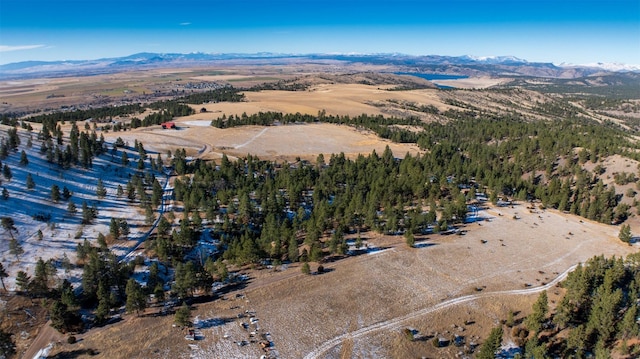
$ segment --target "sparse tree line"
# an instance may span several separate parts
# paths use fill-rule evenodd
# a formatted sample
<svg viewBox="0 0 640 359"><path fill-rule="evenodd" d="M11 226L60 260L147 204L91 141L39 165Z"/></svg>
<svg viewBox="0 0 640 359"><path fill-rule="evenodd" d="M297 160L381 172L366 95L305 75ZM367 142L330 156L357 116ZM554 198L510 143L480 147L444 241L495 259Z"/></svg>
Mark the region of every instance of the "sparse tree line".
<svg viewBox="0 0 640 359"><path fill-rule="evenodd" d="M607 99L619 99L623 100L640 98L640 93L638 83L639 78L637 74L628 73L626 74L612 74L601 77L603 86L594 86L585 78L580 80L574 79L553 79L547 78L539 83L526 78L516 80L503 86L505 91L511 91L515 86L544 93L548 93L557 95L564 97L568 94L580 98Z"/></svg>
<svg viewBox="0 0 640 359"><path fill-rule="evenodd" d="M299 113L291 114L285 114L277 112L260 112L256 114L248 115L244 113L238 116L231 115L228 117L225 115L216 119L211 122L212 126L219 128L226 128L249 125L271 126L277 123L283 124L324 122L341 125L347 125L372 131L382 138L389 139L395 142L410 143L415 143L419 137L416 133L394 126L402 125L421 126L423 122L418 118L413 117L407 118L385 117L381 115L376 116L362 115L356 117L333 115L327 115L324 111L320 111L317 116Z"/></svg>
<svg viewBox="0 0 640 359"><path fill-rule="evenodd" d="M57 164L62 168L67 169L73 166L78 165L88 169L92 166L94 158L106 152L106 147L104 137L102 134L98 137L95 131L89 133L88 131L80 132L76 122L72 122L72 126L69 135L68 141L65 146L64 134L60 125L54 126L43 125L42 130L38 133L37 138L42 141L40 149L40 153L45 156L48 162Z"/></svg>
<svg viewBox="0 0 640 359"><path fill-rule="evenodd" d="M99 121L114 117L130 115L144 112L144 108L139 104L127 104L129 105L113 106L108 106L83 110L54 112L49 114L42 114L29 117L26 120L31 122L54 124L67 121L71 122L84 121L88 119L92 119Z"/></svg>
<svg viewBox="0 0 640 359"><path fill-rule="evenodd" d="M296 78L291 80L281 80L274 82L266 82L261 84L255 85L245 91L262 91L267 90L290 91L305 91L309 88L309 84L299 82L300 79Z"/></svg>
<svg viewBox="0 0 640 359"><path fill-rule="evenodd" d="M186 104L200 104L212 102L237 102L244 101L244 95L230 85L221 88L199 93L192 94L171 100L157 101L147 105L135 104L116 106L108 106L92 109L56 112L28 117L25 121L41 123L51 132L59 123L84 121L90 119L99 122L110 121L115 117L127 117L142 113L148 108L159 111L147 116L142 120L136 117L132 118L129 124L119 123L102 125L105 130L112 129L116 131L124 130L128 128L147 127L169 121L175 117L191 115L196 112ZM4 114L0 121L1 123L15 126L19 123L15 118Z"/></svg>

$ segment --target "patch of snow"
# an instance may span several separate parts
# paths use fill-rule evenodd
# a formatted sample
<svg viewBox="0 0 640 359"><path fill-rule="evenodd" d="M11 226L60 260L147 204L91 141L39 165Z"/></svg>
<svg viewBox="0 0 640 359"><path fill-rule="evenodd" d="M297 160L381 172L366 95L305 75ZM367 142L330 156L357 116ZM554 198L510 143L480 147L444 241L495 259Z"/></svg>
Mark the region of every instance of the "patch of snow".
<svg viewBox="0 0 640 359"><path fill-rule="evenodd" d="M186 125L198 127L207 127L211 126L211 121L207 120L199 120L195 121L191 121L181 122L184 123Z"/></svg>
<svg viewBox="0 0 640 359"><path fill-rule="evenodd" d="M38 353L32 358L35 359L46 359L48 356L49 352L53 349L53 344L55 343L49 343L46 347L38 351Z"/></svg>
<svg viewBox="0 0 640 359"><path fill-rule="evenodd" d="M510 341L501 346L500 350L501 351L496 354L495 358L506 359L511 359L515 357L517 355L522 355L523 353L522 348L518 346L514 343Z"/></svg>
<svg viewBox="0 0 640 359"><path fill-rule="evenodd" d="M114 156L109 151L93 159L91 168L74 167L64 170L57 164L49 163L39 151L42 141L38 140L36 133L31 133L19 128L20 144L18 151L12 151L2 163L10 167L13 177L9 180L3 177L0 187L8 190L9 196L8 200L0 199L0 217L10 216L15 222L16 230L9 233L0 227L0 235L8 239L13 235L24 251L22 255L16 256L11 254L8 240L0 241L0 259L9 274L5 281L8 290L14 290L16 273L22 270L32 276L35 263L41 258L46 261L52 259L58 264L65 255L73 265L77 262L76 253L77 245L86 239L96 247L99 232L108 236L111 218L126 218L131 230L127 241L120 240L111 248L115 254L122 257L129 253L132 247L147 238L147 228L143 211L139 209L137 203L131 204L125 196L119 198L116 193L118 185L125 187L128 180L136 171L133 165L124 168L121 164L121 148ZM59 280L67 279L75 285L80 283L81 269L74 269L67 271L58 268L57 276ZM82 224L82 204L85 200L89 207L95 206L99 212L92 224ZM60 199L58 203L51 201L51 187L56 184L61 192L66 187L72 194L69 200ZM95 191L100 177L107 192L106 198L98 198ZM19 164L22 149L26 152L29 163L25 167ZM31 191L26 188L27 174L31 175L36 185ZM126 150L132 164L138 158L137 151ZM166 177L160 172L154 172L161 185L166 185ZM73 201L78 213L70 214L67 209L69 201ZM0 137L4 137L9 126L0 126ZM31 136L34 145L30 148L25 146ZM42 231L42 241L38 237L38 231ZM150 159L156 155L148 152ZM107 143L108 148L112 148L112 144ZM36 219L39 215L43 220Z"/></svg>

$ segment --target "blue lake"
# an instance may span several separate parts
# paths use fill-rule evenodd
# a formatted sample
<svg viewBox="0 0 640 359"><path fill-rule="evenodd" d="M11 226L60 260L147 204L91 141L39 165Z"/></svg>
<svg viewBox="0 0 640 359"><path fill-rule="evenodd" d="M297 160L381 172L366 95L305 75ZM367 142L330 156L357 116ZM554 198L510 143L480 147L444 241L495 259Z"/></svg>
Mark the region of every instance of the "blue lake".
<svg viewBox="0 0 640 359"><path fill-rule="evenodd" d="M452 80L469 78L469 76L463 75L440 74L430 73L423 73L401 72L397 72L393 74L400 75L408 75L417 77L425 79L430 81L435 80ZM454 88L454 87L435 84L438 88L443 89L450 89Z"/></svg>
<svg viewBox="0 0 640 359"><path fill-rule="evenodd" d="M462 75L439 74L429 73L421 73L401 72L397 72L393 74L400 75L408 75L417 77L425 79L430 81L433 80L447 80L464 79L469 77L470 76Z"/></svg>

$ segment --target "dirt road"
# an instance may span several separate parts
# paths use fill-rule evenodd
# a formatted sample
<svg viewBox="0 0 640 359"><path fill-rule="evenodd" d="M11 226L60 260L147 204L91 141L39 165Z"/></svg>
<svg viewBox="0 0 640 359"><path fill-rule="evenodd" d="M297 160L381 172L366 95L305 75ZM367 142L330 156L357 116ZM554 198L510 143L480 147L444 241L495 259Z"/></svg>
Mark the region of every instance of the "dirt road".
<svg viewBox="0 0 640 359"><path fill-rule="evenodd" d="M512 295L528 295L547 290L566 278L569 272L575 269L577 265L573 265L550 282L545 285L523 289L502 291L473 294L451 299L421 310L396 318L374 324L355 331L343 334L332 339L326 342L305 356L304 359L311 359L318 358L325 353L334 347L340 344L346 339L351 339L363 336L379 330L389 330L397 327L405 321L421 316L452 306L482 298L507 296Z"/></svg>
<svg viewBox="0 0 640 359"><path fill-rule="evenodd" d="M46 358L47 353L46 349L49 344L63 339L63 335L54 329L51 325L51 321L48 321L40 330L37 337L32 343L25 353L23 354L22 359L38 359L42 357Z"/></svg>

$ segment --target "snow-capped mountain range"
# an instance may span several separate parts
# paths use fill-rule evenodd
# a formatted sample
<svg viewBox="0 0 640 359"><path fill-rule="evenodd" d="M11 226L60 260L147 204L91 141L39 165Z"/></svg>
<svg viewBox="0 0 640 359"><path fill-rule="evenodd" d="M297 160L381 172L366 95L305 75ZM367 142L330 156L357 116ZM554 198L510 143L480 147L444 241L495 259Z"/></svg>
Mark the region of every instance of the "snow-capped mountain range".
<svg viewBox="0 0 640 359"><path fill-rule="evenodd" d="M614 63L598 63L581 65L562 63L557 64L537 62L532 62L512 56L443 56L437 55L415 56L396 53L386 54L294 54L268 53L241 54L233 53L216 54L202 53L138 53L129 56L88 60L54 61L29 61L0 65L0 79L49 76L64 76L82 74L93 74L117 72L126 69L143 69L147 68L203 66L210 64L238 63L249 64L267 64L290 63L320 60L335 60L350 63L356 62L397 66L399 70L431 71L457 73L473 76L525 76L570 78L587 76L601 72L640 72L640 65L633 65Z"/></svg>

